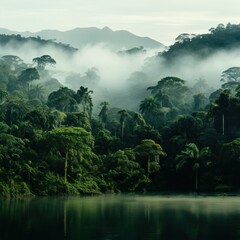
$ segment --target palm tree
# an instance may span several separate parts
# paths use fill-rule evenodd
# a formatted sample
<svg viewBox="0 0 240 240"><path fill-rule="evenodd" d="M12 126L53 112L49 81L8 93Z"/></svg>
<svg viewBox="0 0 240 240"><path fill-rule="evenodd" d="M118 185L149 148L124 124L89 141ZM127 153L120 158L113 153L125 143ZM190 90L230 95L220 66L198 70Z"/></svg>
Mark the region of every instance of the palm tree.
<svg viewBox="0 0 240 240"><path fill-rule="evenodd" d="M140 108L139 108L141 113L143 113L145 115L150 115L148 114L152 115L156 112L159 106L160 106L159 103L158 103L156 98L152 96L150 96L146 98L142 101L141 100Z"/></svg>
<svg viewBox="0 0 240 240"><path fill-rule="evenodd" d="M151 124L152 126L156 127L157 124L158 126L158 122L156 118L158 113L158 111L160 107L160 105L155 97L151 96L150 96L141 101L141 102L139 110L143 115L147 122Z"/></svg>
<svg viewBox="0 0 240 240"><path fill-rule="evenodd" d="M177 160L176 169L178 172L188 165L190 165L195 176L195 190L198 191L199 187L199 171L201 167L205 166L209 166L211 163L208 159L209 155L210 157L211 152L209 147L205 147L200 150L199 149L194 143L189 143L185 145L185 149L181 151L181 153L176 156L176 162Z"/></svg>
<svg viewBox="0 0 240 240"><path fill-rule="evenodd" d="M36 98L40 100L43 100L43 95L45 91L44 87L38 84L37 85L33 85L29 93L29 97L32 99Z"/></svg>

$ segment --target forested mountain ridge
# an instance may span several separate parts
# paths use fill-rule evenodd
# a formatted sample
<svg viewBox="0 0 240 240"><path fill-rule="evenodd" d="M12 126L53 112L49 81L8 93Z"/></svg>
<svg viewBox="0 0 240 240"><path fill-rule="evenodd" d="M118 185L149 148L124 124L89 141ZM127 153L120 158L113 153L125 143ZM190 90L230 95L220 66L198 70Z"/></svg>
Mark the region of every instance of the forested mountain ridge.
<svg viewBox="0 0 240 240"><path fill-rule="evenodd" d="M101 44L112 50L117 51L124 49L128 49L141 46L145 48L164 48L165 46L157 41L147 37L140 37L127 31L122 30L120 31L114 31L107 27L101 29L93 27L89 28L78 28L66 31L50 30L43 30L39 32L34 33L28 32L16 32L1 28L0 29L0 33L11 34L19 34L25 37L35 37L39 36L44 39L54 39L58 42L61 42L65 44L69 44L77 48L83 48L89 45L93 46Z"/></svg>
<svg viewBox="0 0 240 240"><path fill-rule="evenodd" d="M225 26L223 24L219 24L216 28L211 28L207 34L201 34L197 35L191 34L182 34L176 38L176 42L170 46L168 50L159 54L169 60L175 60L185 55L193 56L195 57L202 58L207 57L219 51L227 51L238 48L240 47L240 24L236 25L237 24L230 24L230 23Z"/></svg>
<svg viewBox="0 0 240 240"><path fill-rule="evenodd" d="M59 43L55 42L52 40L48 40L42 39L38 36L39 37L23 37L20 35L12 35L0 34L0 47L8 47L8 46L14 49L16 49L20 48L25 45L29 45L29 48L35 49L46 48L55 48L65 52L66 53L73 53L77 51L77 49L72 47L68 44Z"/></svg>

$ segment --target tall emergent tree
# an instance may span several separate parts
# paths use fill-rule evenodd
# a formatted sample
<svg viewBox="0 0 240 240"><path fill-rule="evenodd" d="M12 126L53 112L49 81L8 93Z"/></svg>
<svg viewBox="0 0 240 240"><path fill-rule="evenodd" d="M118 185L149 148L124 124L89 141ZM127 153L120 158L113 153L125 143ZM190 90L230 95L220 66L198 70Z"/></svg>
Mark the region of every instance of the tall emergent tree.
<svg viewBox="0 0 240 240"><path fill-rule="evenodd" d="M52 108L54 108L60 111L71 112L75 111L77 110L77 106L76 93L72 90L66 87L62 87L58 90L53 92L48 96L48 100L47 105Z"/></svg>
<svg viewBox="0 0 240 240"><path fill-rule="evenodd" d="M179 108L186 102L186 98L189 92L189 88L185 85L186 81L177 77L170 76L164 78L159 81L158 82L156 86L152 86L147 89L151 90L151 94L158 98L158 102L162 104L162 106L168 107L172 107L170 106L173 105Z"/></svg>
<svg viewBox="0 0 240 240"><path fill-rule="evenodd" d="M141 141L141 144L137 145L134 150L136 154L137 159L141 160L140 161L140 165L142 165L145 170L148 178L151 172L151 168L154 171L160 169L159 158L162 157L166 156L166 154L163 150L161 146L150 139L145 139Z"/></svg>
<svg viewBox="0 0 240 240"><path fill-rule="evenodd" d="M81 159L87 156L86 152L87 153L91 153L91 148L93 147L94 141L93 136L88 132L82 128L76 127L66 127L64 128L56 128L48 132L47 137L47 141L49 142L51 150L52 151L59 154L64 158L64 180L65 184L67 182L68 170L70 168L69 163L69 159L75 157L78 159L78 160L80 164Z"/></svg>
<svg viewBox="0 0 240 240"><path fill-rule="evenodd" d="M33 64L34 63L36 64L38 69L40 70L44 70L47 65L52 66L56 64L55 58L54 60L50 55L43 55L40 57L33 58L32 62L33 60Z"/></svg>

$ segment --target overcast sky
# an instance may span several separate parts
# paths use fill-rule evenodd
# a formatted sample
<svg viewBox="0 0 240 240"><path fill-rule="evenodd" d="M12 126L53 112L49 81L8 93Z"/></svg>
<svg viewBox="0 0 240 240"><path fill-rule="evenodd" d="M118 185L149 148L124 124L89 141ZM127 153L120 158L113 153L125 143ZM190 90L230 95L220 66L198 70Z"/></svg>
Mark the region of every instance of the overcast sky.
<svg viewBox="0 0 240 240"><path fill-rule="evenodd" d="M216 26L220 23L240 23L240 0L141 0L0 0L0 27L6 28L19 31L37 31L45 29L69 30L78 27L97 27L101 28L107 26L114 30L124 29L141 36L148 36L161 42L166 45L172 44L177 36L182 33L205 33L212 27Z"/></svg>

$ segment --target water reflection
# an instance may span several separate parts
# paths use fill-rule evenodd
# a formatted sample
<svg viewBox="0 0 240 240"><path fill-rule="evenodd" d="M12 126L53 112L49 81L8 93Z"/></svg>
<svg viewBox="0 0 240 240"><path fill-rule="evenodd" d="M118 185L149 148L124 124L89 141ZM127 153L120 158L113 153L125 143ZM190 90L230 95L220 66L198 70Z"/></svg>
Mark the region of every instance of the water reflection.
<svg viewBox="0 0 240 240"><path fill-rule="evenodd" d="M107 196L91 197L51 198L42 198L14 200L0 200L0 240L13 240L17 239L32 240L57 239L55 240L67 239L90 240L133 239L143 240L147 239L151 240L176 240L223 239L240 240L240 197L169 197L138 195L105 195Z"/></svg>

